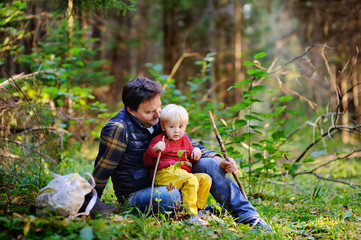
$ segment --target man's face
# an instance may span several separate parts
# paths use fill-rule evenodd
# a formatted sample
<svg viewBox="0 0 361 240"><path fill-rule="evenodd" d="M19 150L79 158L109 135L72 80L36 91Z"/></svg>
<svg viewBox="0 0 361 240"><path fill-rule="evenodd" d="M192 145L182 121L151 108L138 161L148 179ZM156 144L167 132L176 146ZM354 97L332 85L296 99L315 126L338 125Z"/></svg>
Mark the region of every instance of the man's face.
<svg viewBox="0 0 361 240"><path fill-rule="evenodd" d="M127 108L130 114L131 114L139 120L145 127L149 127L157 124L159 120L160 116L161 108L161 102L160 95L157 95L157 96L150 100L151 101L144 102L140 104L137 111L134 111L129 108Z"/></svg>

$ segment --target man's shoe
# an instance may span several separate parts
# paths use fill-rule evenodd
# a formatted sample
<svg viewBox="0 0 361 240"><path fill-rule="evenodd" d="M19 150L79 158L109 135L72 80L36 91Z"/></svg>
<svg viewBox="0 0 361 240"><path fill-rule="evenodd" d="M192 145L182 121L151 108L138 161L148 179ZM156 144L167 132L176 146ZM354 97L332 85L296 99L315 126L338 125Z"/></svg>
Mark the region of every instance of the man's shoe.
<svg viewBox="0 0 361 240"><path fill-rule="evenodd" d="M109 215L115 211L117 207L116 205L108 204L103 203L98 196L96 202L94 206L90 212L92 217L94 217L99 214L103 217L105 217Z"/></svg>
<svg viewBox="0 0 361 240"><path fill-rule="evenodd" d="M263 219L258 216L254 216L256 217L250 217L241 221L240 222L244 224L248 224L252 227L256 228L255 229L267 231L269 232L273 230L272 229Z"/></svg>
<svg viewBox="0 0 361 240"><path fill-rule="evenodd" d="M220 215L224 213L225 213L225 209L219 204L218 203L216 204L206 206L204 210L202 211L216 215Z"/></svg>

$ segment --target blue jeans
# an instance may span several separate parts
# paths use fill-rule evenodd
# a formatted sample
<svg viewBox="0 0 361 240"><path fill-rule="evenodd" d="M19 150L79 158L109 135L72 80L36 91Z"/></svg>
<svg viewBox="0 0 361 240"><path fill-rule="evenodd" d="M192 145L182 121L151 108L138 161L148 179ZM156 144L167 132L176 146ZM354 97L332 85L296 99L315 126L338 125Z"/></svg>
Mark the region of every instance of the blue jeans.
<svg viewBox="0 0 361 240"><path fill-rule="evenodd" d="M153 194L152 203L154 212L176 211L180 209L182 202L182 197L181 193L178 189L174 189L170 191L168 191L166 186L161 186L159 187L154 187ZM151 187L149 187L138 191L134 193L128 198L127 203L138 208L142 211L147 210L149 205L151 194Z"/></svg>
<svg viewBox="0 0 361 240"><path fill-rule="evenodd" d="M252 217L259 216L256 210L250 202L246 200L236 182L232 179L230 175L220 168L218 163L215 159L211 158L203 158L193 164L192 168L192 172L207 173L212 179L212 186L210 192L217 202L230 212L237 222L240 222L247 218Z"/></svg>
<svg viewBox="0 0 361 240"><path fill-rule="evenodd" d="M217 202L230 212L237 222L240 222L250 217L258 216L257 212L251 203L245 199L236 182L224 170L220 168L218 162L212 158L203 158L193 164L192 171L194 173L207 173L212 179L212 184L210 192ZM167 191L166 187L154 187L153 206L154 210L167 211L174 209L173 206L178 208L181 204L181 196L180 191L176 189L170 192ZM151 189L150 187L136 192L127 200L130 204L141 209L148 207L150 198ZM156 202L156 198L161 199L161 201Z"/></svg>

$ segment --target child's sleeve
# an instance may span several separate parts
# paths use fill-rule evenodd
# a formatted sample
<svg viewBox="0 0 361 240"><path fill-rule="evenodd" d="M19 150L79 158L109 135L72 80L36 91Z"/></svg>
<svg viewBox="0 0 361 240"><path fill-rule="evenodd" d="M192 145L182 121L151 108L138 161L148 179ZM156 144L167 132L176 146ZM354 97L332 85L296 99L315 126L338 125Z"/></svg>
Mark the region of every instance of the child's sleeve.
<svg viewBox="0 0 361 240"><path fill-rule="evenodd" d="M202 158L212 158L216 156L222 157L222 155L221 155L215 151L213 150L211 150L198 143L197 141L192 138L187 134L186 134L189 138L190 142L191 140L191 144L193 147L197 147L201 150L202 154Z"/></svg>
<svg viewBox="0 0 361 240"><path fill-rule="evenodd" d="M193 158L192 159L191 154L194 149L190 140L188 137L188 136L185 135L186 147L188 149L186 149L189 154L188 159L191 163L195 162Z"/></svg>
<svg viewBox="0 0 361 240"><path fill-rule="evenodd" d="M144 153L143 158L143 164L148 167L155 167L156 163L156 160L159 152L155 152L153 151L153 147L159 140L156 136L155 139L154 137L148 146L147 149Z"/></svg>

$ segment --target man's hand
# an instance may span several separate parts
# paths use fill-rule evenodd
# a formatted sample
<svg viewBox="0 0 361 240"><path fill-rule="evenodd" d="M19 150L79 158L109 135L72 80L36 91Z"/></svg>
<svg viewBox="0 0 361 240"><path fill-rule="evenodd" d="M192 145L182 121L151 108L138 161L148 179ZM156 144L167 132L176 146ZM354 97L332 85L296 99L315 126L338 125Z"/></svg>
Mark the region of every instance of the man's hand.
<svg viewBox="0 0 361 240"><path fill-rule="evenodd" d="M191 153L191 157L193 160L198 161L201 157L202 154L200 149L197 147L195 147Z"/></svg>
<svg viewBox="0 0 361 240"><path fill-rule="evenodd" d="M160 150L160 151L164 151L165 149L165 143L164 141L160 141L153 146L153 151L156 152Z"/></svg>
<svg viewBox="0 0 361 240"><path fill-rule="evenodd" d="M227 161L224 159L218 156L215 156L214 159L216 159L219 163L220 168L224 169L227 173L234 173L234 174L238 173L238 170L237 165L234 159L233 158L229 158L228 157L229 161Z"/></svg>

